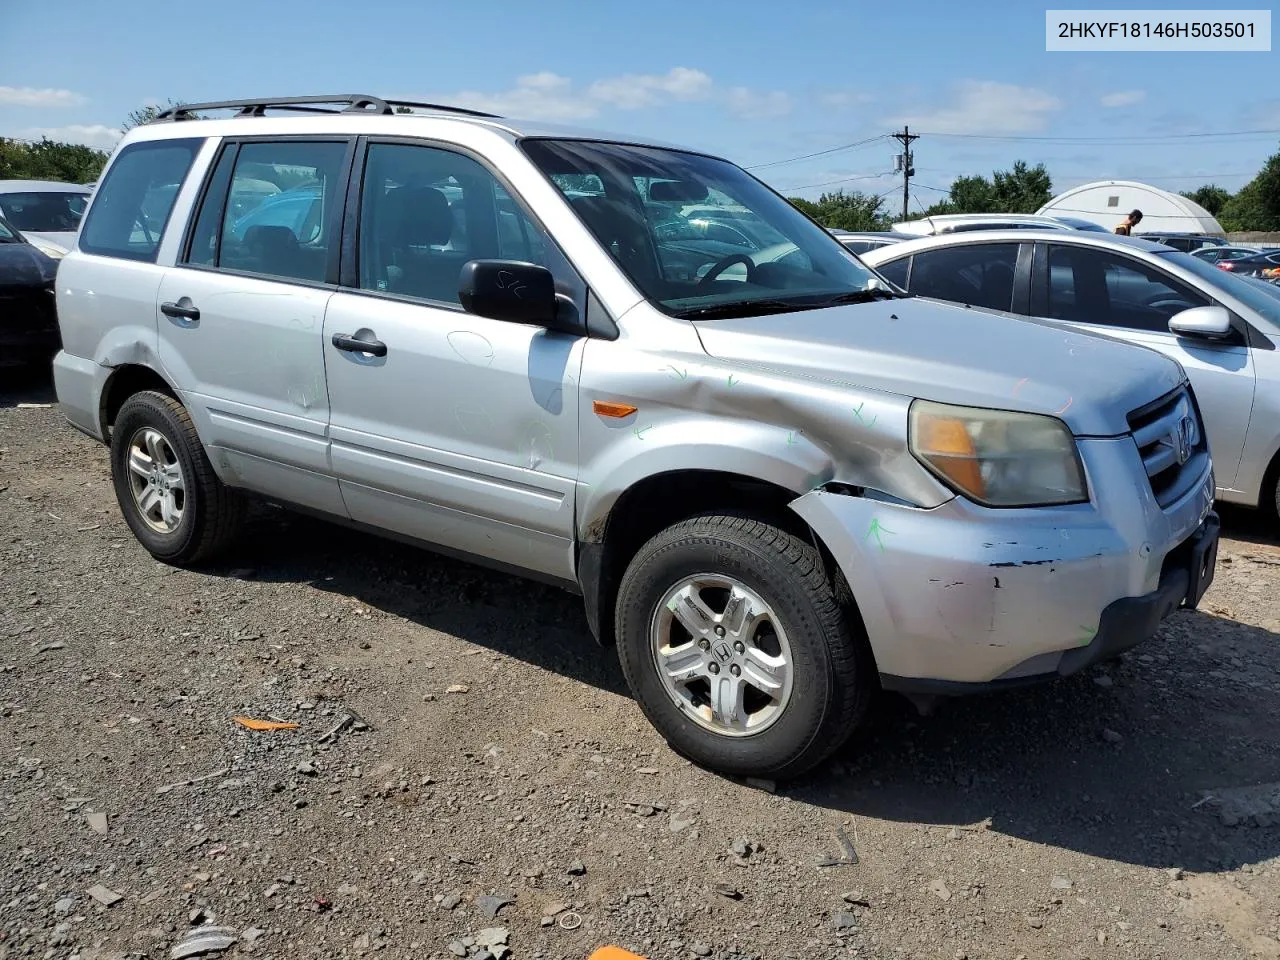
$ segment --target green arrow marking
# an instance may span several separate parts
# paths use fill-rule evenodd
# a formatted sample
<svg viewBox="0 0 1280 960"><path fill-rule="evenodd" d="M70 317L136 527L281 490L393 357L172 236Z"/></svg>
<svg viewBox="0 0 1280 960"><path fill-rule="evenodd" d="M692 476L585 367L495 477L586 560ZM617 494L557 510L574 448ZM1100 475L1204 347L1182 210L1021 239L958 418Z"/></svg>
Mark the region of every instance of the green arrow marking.
<svg viewBox="0 0 1280 960"><path fill-rule="evenodd" d="M637 426L633 428L633 434L639 439L643 439L643 433L651 428L648 426L641 428Z"/></svg>
<svg viewBox="0 0 1280 960"><path fill-rule="evenodd" d="M671 371L675 378L682 381L687 379L688 375L687 368L683 371L676 368L672 365L668 365L668 369Z"/></svg>
<svg viewBox="0 0 1280 960"><path fill-rule="evenodd" d="M861 422L872 427L878 418L878 414L872 416L870 420L866 420L862 412L865 405L865 401L852 410L856 418Z"/></svg>
<svg viewBox="0 0 1280 960"><path fill-rule="evenodd" d="M878 518L873 518L871 522L867 533L864 537L864 541L874 536L878 547L882 552L886 549L883 542L882 535L886 534L893 535L894 532L883 527Z"/></svg>
<svg viewBox="0 0 1280 960"><path fill-rule="evenodd" d="M730 387L733 387L740 383L741 381L735 379L733 374L730 374L727 381L727 385Z"/></svg>

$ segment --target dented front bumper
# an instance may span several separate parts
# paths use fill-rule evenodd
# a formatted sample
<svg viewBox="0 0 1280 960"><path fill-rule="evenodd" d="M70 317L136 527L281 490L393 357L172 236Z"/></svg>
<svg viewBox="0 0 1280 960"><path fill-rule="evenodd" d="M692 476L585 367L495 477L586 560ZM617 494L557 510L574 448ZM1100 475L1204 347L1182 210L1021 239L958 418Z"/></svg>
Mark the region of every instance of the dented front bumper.
<svg viewBox="0 0 1280 960"><path fill-rule="evenodd" d="M1192 567L1202 565L1198 580L1208 587L1202 567L1216 558L1217 518L1212 512L1214 484L1211 465L1185 497L1162 510L1151 491L1131 438L1078 441L1093 495L1091 503L1052 508L990 509L957 497L933 509L823 490L812 491L790 504L830 549L854 592L885 687L916 692L957 693L1036 681L1073 672L1148 638L1162 619L1185 602L1193 606L1203 591L1191 591Z"/></svg>

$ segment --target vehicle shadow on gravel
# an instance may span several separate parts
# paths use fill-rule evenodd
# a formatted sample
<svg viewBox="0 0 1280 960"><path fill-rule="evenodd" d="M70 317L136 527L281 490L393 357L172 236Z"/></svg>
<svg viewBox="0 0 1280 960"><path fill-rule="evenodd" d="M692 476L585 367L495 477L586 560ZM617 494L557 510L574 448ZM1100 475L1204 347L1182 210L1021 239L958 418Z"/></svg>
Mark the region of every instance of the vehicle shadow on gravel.
<svg viewBox="0 0 1280 960"><path fill-rule="evenodd" d="M53 385L51 370L25 367L11 368L0 368L0 408L10 408L26 403L51 404L56 402L56 396Z"/></svg>
<svg viewBox="0 0 1280 960"><path fill-rule="evenodd" d="M932 716L921 718L904 699L886 696L875 716L831 764L793 787L792 797L851 814L888 820L965 827L989 821L990 831L1134 865L1202 871L1227 870L1280 855L1280 820L1271 826L1226 826L1214 801L1201 801L1222 789L1280 781L1280 635L1202 612L1178 614L1159 636L1108 667L1042 687L942 702Z"/></svg>
<svg viewBox="0 0 1280 960"><path fill-rule="evenodd" d="M589 632L581 600L567 591L284 510L259 506L231 565L207 570L210 574L280 582L307 582L318 589L354 598L367 606L614 693L630 696L614 653L599 646Z"/></svg>

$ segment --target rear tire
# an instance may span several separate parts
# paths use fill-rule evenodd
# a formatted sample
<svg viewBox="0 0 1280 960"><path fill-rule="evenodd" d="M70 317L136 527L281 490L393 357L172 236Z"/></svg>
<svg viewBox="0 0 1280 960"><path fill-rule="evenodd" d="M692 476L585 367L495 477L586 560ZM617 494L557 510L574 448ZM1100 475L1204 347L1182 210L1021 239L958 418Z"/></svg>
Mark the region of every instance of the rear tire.
<svg viewBox="0 0 1280 960"><path fill-rule="evenodd" d="M682 521L656 535L636 553L619 586L615 630L623 673L641 709L674 750L702 766L725 774L786 779L805 773L837 751L864 716L877 685L874 661L862 630L841 607L817 548L769 523L745 515L704 515Z"/></svg>
<svg viewBox="0 0 1280 960"><path fill-rule="evenodd" d="M143 391L128 398L119 410L112 429L110 451L114 487L123 516L137 539L156 559L178 566L198 565L215 558L230 546L239 531L246 504L242 493L223 484L215 474L186 409L176 400L158 391Z"/></svg>

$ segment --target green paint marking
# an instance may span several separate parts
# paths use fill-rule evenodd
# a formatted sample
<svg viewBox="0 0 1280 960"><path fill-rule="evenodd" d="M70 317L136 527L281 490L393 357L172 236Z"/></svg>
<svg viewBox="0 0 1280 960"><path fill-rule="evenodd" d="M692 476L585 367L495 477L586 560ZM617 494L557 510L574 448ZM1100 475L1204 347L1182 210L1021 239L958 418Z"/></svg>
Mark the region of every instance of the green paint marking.
<svg viewBox="0 0 1280 960"><path fill-rule="evenodd" d="M648 426L641 428L637 426L633 428L633 434L639 439L643 439L643 433L651 428Z"/></svg>
<svg viewBox="0 0 1280 960"><path fill-rule="evenodd" d="M878 518L873 518L871 522L867 533L864 537L864 542L874 536L877 544L881 551L885 551L882 535L886 534L893 535L894 532L883 527Z"/></svg>
<svg viewBox="0 0 1280 960"><path fill-rule="evenodd" d="M687 368L682 371L674 367L674 365L668 365L668 369L671 371L675 378L682 381L687 379L688 375Z"/></svg>
<svg viewBox="0 0 1280 960"><path fill-rule="evenodd" d="M1098 629L1082 625L1078 628L1081 632L1080 645L1086 645L1091 642L1097 633Z"/></svg>
<svg viewBox="0 0 1280 960"><path fill-rule="evenodd" d="M730 374L728 377L727 384L730 387L734 387L742 381L735 380L734 375Z"/></svg>
<svg viewBox="0 0 1280 960"><path fill-rule="evenodd" d="M802 433L802 431L797 431L793 430L788 432L787 441L787 445L794 445L799 442L796 438L796 433Z"/></svg>
<svg viewBox="0 0 1280 960"><path fill-rule="evenodd" d="M870 420L866 420L862 412L865 405L865 401L853 409L854 416L861 422L872 427L878 418L878 414L872 416Z"/></svg>

